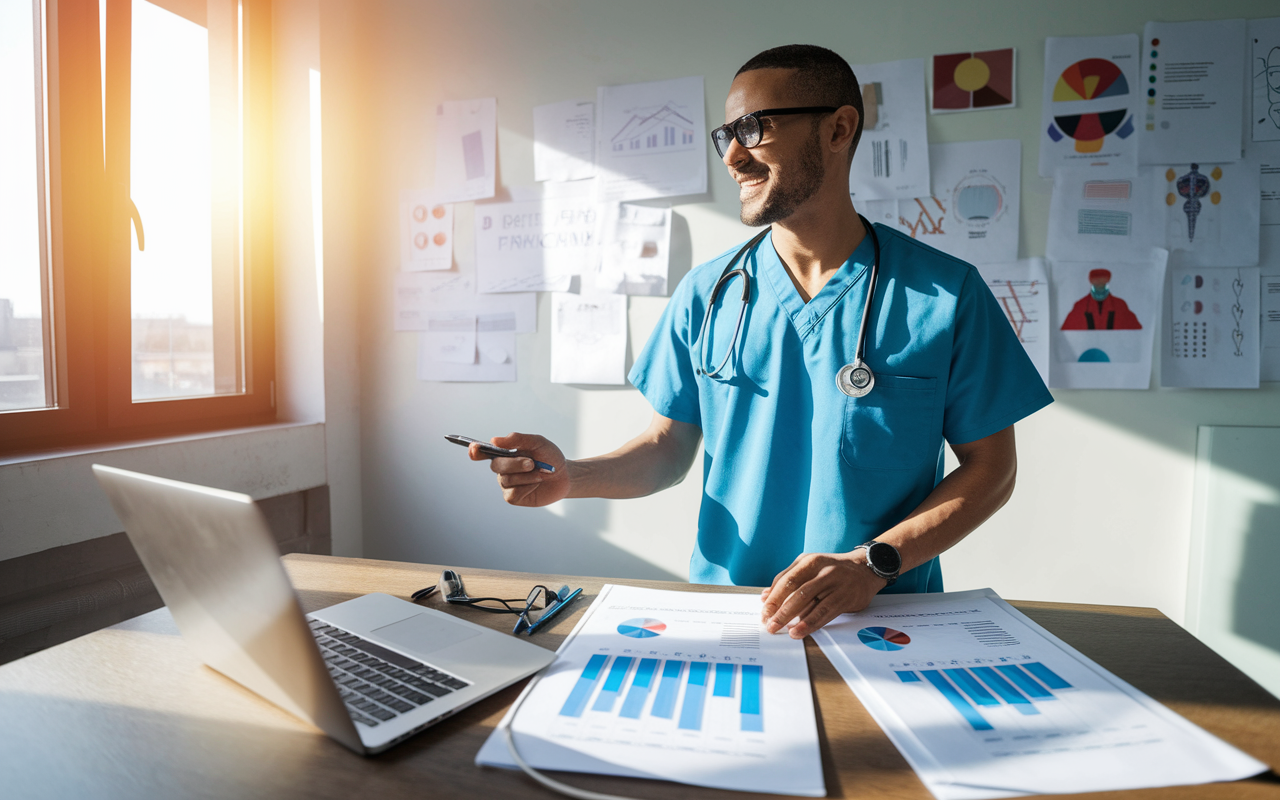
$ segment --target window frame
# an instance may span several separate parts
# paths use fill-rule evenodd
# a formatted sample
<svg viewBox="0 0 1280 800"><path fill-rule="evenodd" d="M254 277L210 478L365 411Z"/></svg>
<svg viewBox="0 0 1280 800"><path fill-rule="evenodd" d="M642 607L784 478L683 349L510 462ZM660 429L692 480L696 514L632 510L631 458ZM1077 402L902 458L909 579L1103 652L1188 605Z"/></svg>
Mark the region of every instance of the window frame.
<svg viewBox="0 0 1280 800"><path fill-rule="evenodd" d="M128 155L128 52L125 48L123 73L117 65L121 56L108 44L107 129L104 137L99 11L98 0L32 0L43 10L39 45L43 53L45 177L46 259L42 272L45 300L45 353L51 408L0 412L0 455L275 423L275 356L271 157L271 9L269 0L241 0L244 127L241 248L242 262L244 383L243 393L133 402L132 393L130 258L133 237L131 203L127 195ZM128 0L111 0L106 41L129 41ZM124 131L117 130L123 107Z"/></svg>

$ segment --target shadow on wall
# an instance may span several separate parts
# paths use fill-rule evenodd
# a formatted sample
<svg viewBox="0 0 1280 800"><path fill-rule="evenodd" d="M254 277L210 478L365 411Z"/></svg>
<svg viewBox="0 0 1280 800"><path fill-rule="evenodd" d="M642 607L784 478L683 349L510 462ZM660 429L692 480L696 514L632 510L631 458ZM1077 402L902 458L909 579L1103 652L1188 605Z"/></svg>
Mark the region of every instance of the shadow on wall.
<svg viewBox="0 0 1280 800"><path fill-rule="evenodd" d="M1241 561L1242 567L1234 589L1233 617L1234 633L1280 655L1280 583L1277 579L1277 571L1280 567L1280 505L1255 503L1243 545Z"/></svg>

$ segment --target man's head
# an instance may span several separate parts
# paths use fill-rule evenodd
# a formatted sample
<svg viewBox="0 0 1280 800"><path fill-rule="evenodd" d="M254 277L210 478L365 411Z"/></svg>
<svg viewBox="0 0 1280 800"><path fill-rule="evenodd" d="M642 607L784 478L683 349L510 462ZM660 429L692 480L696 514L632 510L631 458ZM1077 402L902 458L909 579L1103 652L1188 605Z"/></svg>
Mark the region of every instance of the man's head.
<svg viewBox="0 0 1280 800"><path fill-rule="evenodd" d="M732 126L740 117L766 109L792 109L804 107L830 107L838 110L831 112L766 116L760 119L760 140L754 147L744 147L740 140L731 140L722 155L732 177L741 185L742 221L749 225L770 224L787 218L821 189L828 178L847 192L848 169L862 130L862 98L855 75L844 59L827 49L809 45L787 45L762 52L745 63L735 76L726 105L726 124Z"/></svg>
<svg viewBox="0 0 1280 800"><path fill-rule="evenodd" d="M1106 269L1094 269L1089 272L1088 276L1091 286L1090 291L1091 295L1096 301L1101 302L1108 296L1109 292L1108 286L1112 276L1111 272Z"/></svg>

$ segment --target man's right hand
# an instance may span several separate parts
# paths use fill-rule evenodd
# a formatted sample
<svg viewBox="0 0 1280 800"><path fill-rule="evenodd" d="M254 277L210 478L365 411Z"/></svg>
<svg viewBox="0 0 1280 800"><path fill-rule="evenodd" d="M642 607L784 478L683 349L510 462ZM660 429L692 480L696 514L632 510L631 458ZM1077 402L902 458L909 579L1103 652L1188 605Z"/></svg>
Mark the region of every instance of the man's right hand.
<svg viewBox="0 0 1280 800"><path fill-rule="evenodd" d="M554 443L539 435L512 433L506 436L491 438L491 443L499 447L520 450L519 456L491 458L479 452L477 444L470 445L468 452L472 461L491 460L491 469L497 476L506 502L516 506L537 507L549 505L566 497L571 486L565 456ZM556 467L556 473L546 473L535 466L534 459Z"/></svg>

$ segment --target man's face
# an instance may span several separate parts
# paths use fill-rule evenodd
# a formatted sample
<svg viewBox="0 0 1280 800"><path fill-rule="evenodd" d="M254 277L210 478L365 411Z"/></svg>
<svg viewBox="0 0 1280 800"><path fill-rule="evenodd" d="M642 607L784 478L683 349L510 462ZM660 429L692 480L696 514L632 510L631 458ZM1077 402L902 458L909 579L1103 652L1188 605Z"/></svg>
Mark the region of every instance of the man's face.
<svg viewBox="0 0 1280 800"><path fill-rule="evenodd" d="M749 150L736 141L731 143L723 159L731 176L740 186L741 219L744 224L755 227L774 223L788 218L822 186L825 170L819 136L812 115L795 115L762 119L762 142ZM726 124L756 110L808 105L792 95L788 83L793 70L761 69L743 73L735 78L726 102Z"/></svg>
<svg viewBox="0 0 1280 800"><path fill-rule="evenodd" d="M1091 295L1096 301L1101 302L1109 295L1108 283L1108 279L1100 278L1095 278L1091 280Z"/></svg>

